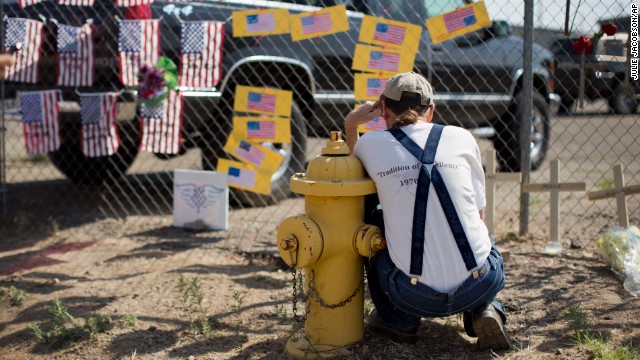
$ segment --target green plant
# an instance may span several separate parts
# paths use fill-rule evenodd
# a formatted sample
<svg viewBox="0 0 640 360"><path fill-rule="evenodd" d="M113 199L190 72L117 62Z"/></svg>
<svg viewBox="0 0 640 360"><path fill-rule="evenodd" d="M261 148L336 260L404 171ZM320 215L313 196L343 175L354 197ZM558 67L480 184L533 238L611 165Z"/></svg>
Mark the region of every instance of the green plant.
<svg viewBox="0 0 640 360"><path fill-rule="evenodd" d="M204 303L204 294L202 288L202 282L197 276L187 280L182 274L178 280L177 288L179 292L178 300L183 310L187 315L189 317L190 327L194 334L208 337L212 335L212 327L208 317L208 308Z"/></svg>
<svg viewBox="0 0 640 360"><path fill-rule="evenodd" d="M605 190L610 188L614 186L614 180L612 179L607 178L600 181L599 181L597 185L600 190Z"/></svg>
<svg viewBox="0 0 640 360"><path fill-rule="evenodd" d="M123 325L129 327L135 326L137 322L137 316L134 314L127 314L123 316L121 320Z"/></svg>
<svg viewBox="0 0 640 360"><path fill-rule="evenodd" d="M69 345L71 342L79 340L86 336L94 339L98 333L106 331L111 321L109 317L102 315L91 315L86 318L84 325L79 324L73 316L69 313L68 308L58 299L54 299L48 310L51 316L52 326L45 330L40 325L33 323L27 326L32 332L35 338L41 342L48 344L53 348L60 348Z"/></svg>
<svg viewBox="0 0 640 360"><path fill-rule="evenodd" d="M242 306L243 300L246 294L243 292L238 291L234 290L232 295L234 299L236 302L237 303L232 306L236 309L240 308Z"/></svg>
<svg viewBox="0 0 640 360"><path fill-rule="evenodd" d="M8 289L4 288L0 288L0 303L6 301L12 306L17 307L22 305L24 301L27 297L27 293L23 290L12 286Z"/></svg>

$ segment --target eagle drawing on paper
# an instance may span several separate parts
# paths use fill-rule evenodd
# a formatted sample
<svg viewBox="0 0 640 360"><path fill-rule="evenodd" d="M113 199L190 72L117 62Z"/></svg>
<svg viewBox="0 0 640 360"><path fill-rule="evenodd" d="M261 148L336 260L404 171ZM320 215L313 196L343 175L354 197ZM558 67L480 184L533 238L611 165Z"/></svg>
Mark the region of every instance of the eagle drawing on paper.
<svg viewBox="0 0 640 360"><path fill-rule="evenodd" d="M180 196L190 208L195 208L197 213L199 214L201 209L207 208L213 205L224 192L225 188L221 188L211 185L205 185L201 186L191 183L187 183L183 184L176 184L177 190Z"/></svg>

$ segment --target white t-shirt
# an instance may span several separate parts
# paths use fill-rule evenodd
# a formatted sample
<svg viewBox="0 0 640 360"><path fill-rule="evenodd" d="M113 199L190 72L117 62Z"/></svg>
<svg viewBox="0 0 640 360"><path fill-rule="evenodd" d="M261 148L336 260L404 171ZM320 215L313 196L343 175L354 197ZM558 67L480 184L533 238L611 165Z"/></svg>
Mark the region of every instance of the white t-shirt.
<svg viewBox="0 0 640 360"><path fill-rule="evenodd" d="M416 190L421 162L412 155L387 131L365 133L356 143L354 153L362 162L370 177L375 181L384 216L385 235L390 256L396 266L409 276L413 217ZM484 177L478 145L470 132L459 127L447 126L443 131L435 157L435 165L442 176L453 202L476 260L478 267L483 265L491 249L491 244L487 229L478 212L485 207ZM423 271L418 281L440 292L452 292L470 275L461 256L433 186L430 185L427 208L423 265ZM417 144L423 148L433 125L421 122L400 128Z"/></svg>

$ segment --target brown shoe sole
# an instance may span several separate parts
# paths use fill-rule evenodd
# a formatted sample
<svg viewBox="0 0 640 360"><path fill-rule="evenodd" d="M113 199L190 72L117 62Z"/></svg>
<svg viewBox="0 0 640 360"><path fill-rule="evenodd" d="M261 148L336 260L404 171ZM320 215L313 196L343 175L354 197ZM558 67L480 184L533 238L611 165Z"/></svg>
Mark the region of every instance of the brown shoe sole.
<svg viewBox="0 0 640 360"><path fill-rule="evenodd" d="M481 312L475 316L473 320L473 328L478 338L477 345L477 350L482 351L490 349L495 350L505 350L511 348L511 340L505 329L499 314L494 309L490 309Z"/></svg>

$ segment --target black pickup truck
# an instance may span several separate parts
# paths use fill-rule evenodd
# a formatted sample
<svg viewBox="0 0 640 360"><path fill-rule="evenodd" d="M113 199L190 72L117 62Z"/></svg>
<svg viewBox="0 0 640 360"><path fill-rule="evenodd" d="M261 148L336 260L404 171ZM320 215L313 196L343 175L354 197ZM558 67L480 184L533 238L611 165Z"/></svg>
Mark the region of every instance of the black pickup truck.
<svg viewBox="0 0 640 360"><path fill-rule="evenodd" d="M307 137L325 137L330 130L341 128L344 115L354 107L352 59L363 15L367 14L422 25L423 31L413 70L428 76L434 86L437 108L435 121L475 129L484 129L492 137L502 169L520 170L519 140L520 120L524 113L521 76L523 39L510 35L510 25L498 21L488 28L436 45L431 43L424 20L467 4L466 0L450 0L446 3L417 0L287 0L283 1L223 0L195 0L180 2L157 0L151 5L153 19L162 17L161 38L162 53L178 63L180 20L207 20L226 21L222 81L215 89L182 89L185 99L183 119L183 150L200 147L204 169L214 168L230 130L235 85L266 86L292 90L294 94L292 109L292 144L265 144L285 155L285 161L272 178L272 196L263 198L244 192L244 200L274 202L289 194L288 182L292 173L305 169ZM78 90L86 92L123 89L117 74L117 19L123 17L123 9L113 7L113 0L99 0L91 7L61 6L49 0L20 10L15 0L3 0L4 14L8 16L47 20L43 59L40 66L41 80L37 85L6 83L6 94L12 96L19 90L49 89L55 87L55 23L79 26L91 17L95 25L96 81L93 87ZM119 111L119 128L122 144L117 153L111 157L87 158L81 152L78 134L80 123L74 88L62 88L64 101L61 107L63 145L58 152L49 153L52 161L61 172L74 181L97 182L116 178L127 170L136 156L139 137L135 111ZM350 31L292 43L290 34L261 37L232 37L232 11L262 8L285 8L292 14L338 4L347 4ZM558 100L550 85L552 76L550 52L534 44L534 111L531 150L532 168L537 168L545 159L549 139L550 117ZM134 102L134 93L126 90L120 100L122 110Z"/></svg>

